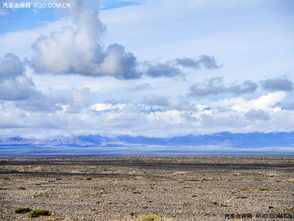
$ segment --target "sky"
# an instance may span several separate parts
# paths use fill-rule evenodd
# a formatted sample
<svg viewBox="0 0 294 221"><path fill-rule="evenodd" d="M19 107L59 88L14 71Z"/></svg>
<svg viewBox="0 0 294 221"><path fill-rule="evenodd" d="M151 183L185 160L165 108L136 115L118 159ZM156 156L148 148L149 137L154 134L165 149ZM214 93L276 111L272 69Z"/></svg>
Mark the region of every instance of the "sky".
<svg viewBox="0 0 294 221"><path fill-rule="evenodd" d="M0 0L0 137L12 137L17 136L42 138L88 134L97 134L105 136L129 135L134 136L161 137L207 134L223 132L239 133L262 132L294 132L294 4L292 0L106 0L99 1L91 0L84 1L80 0ZM14 5L22 3L31 3L30 8L5 8L10 4ZM64 8L57 8L57 3L63 4Z"/></svg>

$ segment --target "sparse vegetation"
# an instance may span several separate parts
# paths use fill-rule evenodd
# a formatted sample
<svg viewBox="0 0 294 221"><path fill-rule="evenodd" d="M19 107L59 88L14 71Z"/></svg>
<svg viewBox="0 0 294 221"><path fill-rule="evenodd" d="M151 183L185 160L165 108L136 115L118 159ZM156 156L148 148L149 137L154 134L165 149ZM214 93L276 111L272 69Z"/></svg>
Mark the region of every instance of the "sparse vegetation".
<svg viewBox="0 0 294 221"><path fill-rule="evenodd" d="M27 213L33 210L31 209L33 208L27 207L19 207L15 209L15 213L20 214Z"/></svg>
<svg viewBox="0 0 294 221"><path fill-rule="evenodd" d="M284 211L289 212L294 212L294 207L290 207L292 208L287 208L283 209Z"/></svg>
<svg viewBox="0 0 294 221"><path fill-rule="evenodd" d="M235 198L240 199L247 199L249 197L245 196L238 196Z"/></svg>
<svg viewBox="0 0 294 221"><path fill-rule="evenodd" d="M51 214L52 213L48 210L44 209L35 209L31 211L30 212L30 217L34 217L45 216L50 216Z"/></svg>
<svg viewBox="0 0 294 221"><path fill-rule="evenodd" d="M260 188L259 191L270 191L270 189L266 188Z"/></svg>
<svg viewBox="0 0 294 221"><path fill-rule="evenodd" d="M143 221L149 221L162 220L162 216L157 214L147 214L149 215L145 215L143 218Z"/></svg>

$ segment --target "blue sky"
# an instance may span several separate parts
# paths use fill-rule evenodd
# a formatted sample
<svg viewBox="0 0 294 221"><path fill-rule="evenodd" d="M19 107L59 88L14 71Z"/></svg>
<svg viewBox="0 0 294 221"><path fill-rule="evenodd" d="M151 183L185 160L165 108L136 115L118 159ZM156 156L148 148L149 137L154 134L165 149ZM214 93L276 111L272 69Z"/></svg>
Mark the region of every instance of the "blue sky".
<svg viewBox="0 0 294 221"><path fill-rule="evenodd" d="M243 0L239 1L227 0L184 0L180 2L175 0L95 1L64 0L72 5L71 9L22 9L6 10L0 5L0 114L0 136L5 137L13 136L40 137L83 134L120 135L136 135L165 137L192 134L208 134L228 131L233 133L293 131L294 127L294 61L294 29L293 0Z"/></svg>

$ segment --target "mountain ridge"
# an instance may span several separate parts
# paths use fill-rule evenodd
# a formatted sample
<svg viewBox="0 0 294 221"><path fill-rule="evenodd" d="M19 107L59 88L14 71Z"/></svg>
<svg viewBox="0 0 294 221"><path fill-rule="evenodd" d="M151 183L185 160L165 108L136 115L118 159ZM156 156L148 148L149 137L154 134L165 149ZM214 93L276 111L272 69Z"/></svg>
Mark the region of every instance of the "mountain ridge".
<svg viewBox="0 0 294 221"><path fill-rule="evenodd" d="M28 146L64 146L87 147L108 147L131 146L150 146L154 145L159 146L218 146L230 147L247 148L272 147L294 147L294 132L281 132L261 133L257 132L253 133L238 133L222 132L220 133L205 135L194 135L178 136L163 138L124 135L113 137L109 137L98 135L84 135L63 137L52 139L42 139L32 138L14 137L4 138L0 139L0 146L11 146L15 145Z"/></svg>

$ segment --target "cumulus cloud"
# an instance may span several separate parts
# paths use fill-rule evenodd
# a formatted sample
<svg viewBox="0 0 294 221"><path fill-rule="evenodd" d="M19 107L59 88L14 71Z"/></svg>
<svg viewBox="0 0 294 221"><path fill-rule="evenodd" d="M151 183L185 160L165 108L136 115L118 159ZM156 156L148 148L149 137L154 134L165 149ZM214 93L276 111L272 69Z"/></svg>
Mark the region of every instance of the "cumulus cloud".
<svg viewBox="0 0 294 221"><path fill-rule="evenodd" d="M1 102L0 105L0 117L1 115L0 122L0 126L2 133L6 130L9 129L21 128L25 128L26 124L27 115L21 110L17 108L10 102L9 103Z"/></svg>
<svg viewBox="0 0 294 221"><path fill-rule="evenodd" d="M25 70L25 68L23 62L15 55L11 53L7 53L4 58L0 62L0 81L2 81L8 79L12 79L16 78L16 77L24 74Z"/></svg>
<svg viewBox="0 0 294 221"><path fill-rule="evenodd" d="M128 51L120 44L112 44L105 48L102 43L102 36L106 28L99 19L98 6L94 4L92 6L88 1L75 0L71 0L71 18L73 25L65 27L62 30L53 32L47 36L41 35L32 46L36 53L36 56L29 60L30 65L34 68L37 73L68 74L78 74L88 76L111 76L120 79L135 79L145 75L152 77L173 77L184 74L178 68L178 66L196 69L204 68L209 69L218 68L214 57L205 55L200 56L199 59L194 60L190 58L177 59L161 63L154 63L146 62L140 64L132 53ZM144 71L139 70L144 68Z"/></svg>
<svg viewBox="0 0 294 221"><path fill-rule="evenodd" d="M118 44L113 44L104 49L101 43L101 37L105 29L98 17L98 6L89 4L85 1L73 0L71 3L72 20L75 25L66 27L59 31L52 32L49 36L41 35L32 46L38 55L29 61L31 65L37 72L42 73L46 72L56 74L79 74L89 76L103 76L101 75L112 76L124 79L136 78L140 75L135 71L136 63L136 57L131 53L126 51L124 47Z"/></svg>
<svg viewBox="0 0 294 221"><path fill-rule="evenodd" d="M265 95L262 95L256 98L252 99L246 99L242 97L235 97L218 101L212 102L213 103L209 105L212 109L216 109L221 108L226 112L229 110L231 110L240 114L243 115L252 110L256 110L257 111L261 110L266 111L280 111L282 108L278 105L282 102L283 102L287 95L285 92L273 92Z"/></svg>
<svg viewBox="0 0 294 221"><path fill-rule="evenodd" d="M269 79L262 81L261 82L262 87L267 90L272 91L292 91L293 89L293 82L285 78L275 78L273 79Z"/></svg>
<svg viewBox="0 0 294 221"><path fill-rule="evenodd" d="M0 100L23 100L28 98L35 93L35 86L32 80L25 75L25 68L23 62L15 55L9 52L0 62Z"/></svg>
<svg viewBox="0 0 294 221"><path fill-rule="evenodd" d="M225 86L223 80L223 78L218 77L216 78L212 78L210 79L206 82L201 84L201 83L194 84L190 86L189 96L203 96L216 95L228 93L229 94L238 95L247 93L251 93L255 92L258 87L258 85L254 82L249 80L245 81L241 84L233 84L229 86Z"/></svg>
<svg viewBox="0 0 294 221"><path fill-rule="evenodd" d="M27 99L35 93L35 87L31 79L24 77L20 77L22 78L14 79L7 79L1 82L0 83L0 99L3 100L22 100Z"/></svg>
<svg viewBox="0 0 294 221"><path fill-rule="evenodd" d="M58 99L52 97L44 94L36 89L35 85L32 79L27 76L26 73L24 63L16 55L9 53L0 62L0 100L7 102L11 102L18 108L28 111L41 111L52 112L61 108L57 106L58 102Z"/></svg>
<svg viewBox="0 0 294 221"><path fill-rule="evenodd" d="M202 68L209 69L215 69L220 67L217 63L214 57L212 56L203 55L198 58L200 59L182 58L175 59L175 63L181 66L198 70L198 69Z"/></svg>

